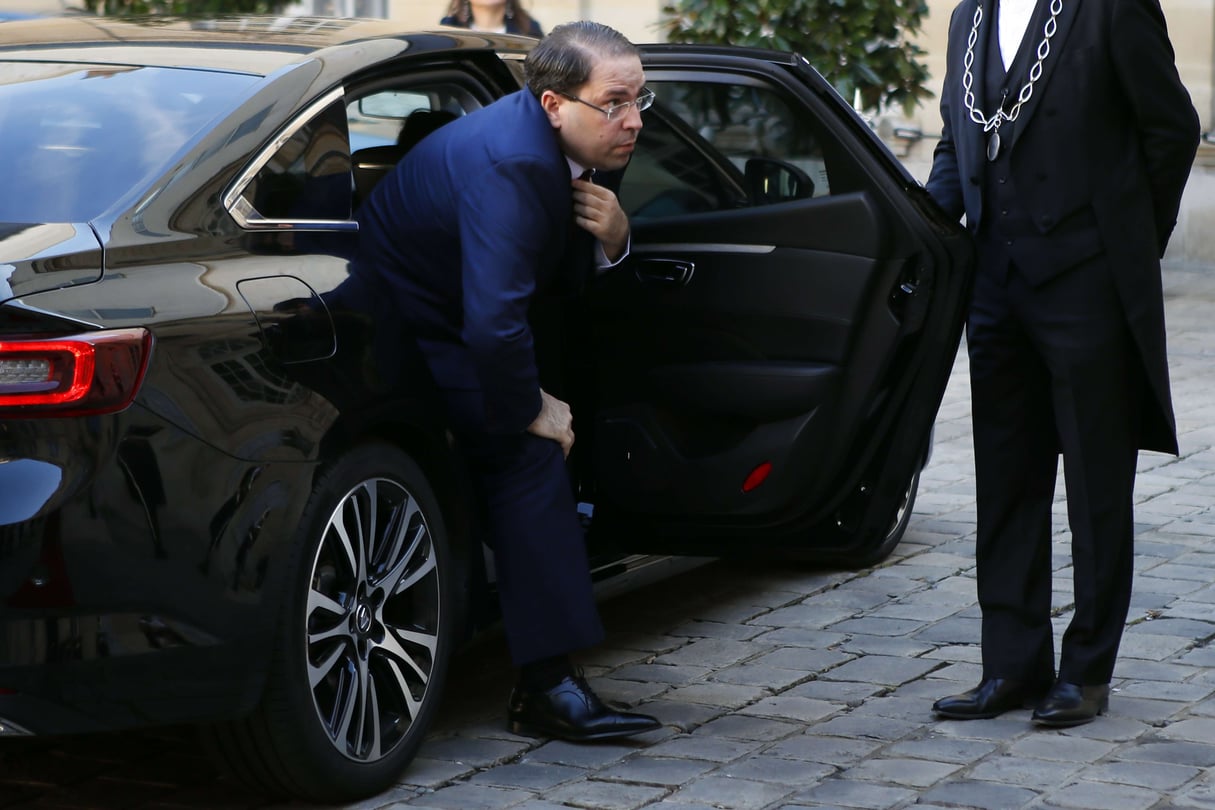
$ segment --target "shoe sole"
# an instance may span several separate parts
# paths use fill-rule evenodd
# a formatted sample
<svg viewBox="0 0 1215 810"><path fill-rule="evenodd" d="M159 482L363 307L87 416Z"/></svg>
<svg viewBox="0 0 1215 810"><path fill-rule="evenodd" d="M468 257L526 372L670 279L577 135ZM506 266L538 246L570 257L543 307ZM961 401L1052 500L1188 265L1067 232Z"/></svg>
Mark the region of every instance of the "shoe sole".
<svg viewBox="0 0 1215 810"><path fill-rule="evenodd" d="M933 708L934 714L940 719L961 720L993 719L1009 712L1014 711L1032 709L1037 705L1038 699L1026 698L1020 705L994 711L979 713L965 713L944 711Z"/></svg>
<svg viewBox="0 0 1215 810"><path fill-rule="evenodd" d="M1032 722L1036 725L1049 728L1068 728L1083 725L1091 722L1100 716L1108 713L1108 704L1098 706L1097 712L1092 717L1054 719L1050 718L1032 717Z"/></svg>

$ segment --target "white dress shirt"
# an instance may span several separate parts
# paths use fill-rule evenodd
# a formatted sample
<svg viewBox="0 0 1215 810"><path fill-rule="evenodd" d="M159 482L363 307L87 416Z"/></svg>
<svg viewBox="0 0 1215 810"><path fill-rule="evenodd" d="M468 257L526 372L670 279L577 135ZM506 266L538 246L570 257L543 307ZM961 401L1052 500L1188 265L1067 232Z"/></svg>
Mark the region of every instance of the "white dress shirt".
<svg viewBox="0 0 1215 810"><path fill-rule="evenodd" d="M597 272L602 272L616 266L629 255L631 248L631 232L626 238L625 247L620 257L614 262L609 260L602 244L599 240L595 240L595 248L594 261ZM582 176L586 169L567 156L565 156L571 172L571 179L576 179Z"/></svg>
<svg viewBox="0 0 1215 810"><path fill-rule="evenodd" d="M1027 27L1036 7L1036 0L999 0L998 11L998 32L1000 48L1003 65L1006 71L1014 59L1025 35Z"/></svg>

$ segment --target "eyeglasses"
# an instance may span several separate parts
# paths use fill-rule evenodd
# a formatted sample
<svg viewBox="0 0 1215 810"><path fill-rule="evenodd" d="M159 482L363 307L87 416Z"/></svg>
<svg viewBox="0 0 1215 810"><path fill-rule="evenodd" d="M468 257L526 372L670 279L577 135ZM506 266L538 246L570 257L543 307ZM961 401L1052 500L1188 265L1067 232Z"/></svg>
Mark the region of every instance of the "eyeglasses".
<svg viewBox="0 0 1215 810"><path fill-rule="evenodd" d="M609 122L615 120L619 117L627 114L629 108L635 106L639 113L651 107L655 99L655 92L646 90L634 100L615 104L605 107L600 107L590 103L574 95L561 91L556 92L568 99L581 103L604 114Z"/></svg>

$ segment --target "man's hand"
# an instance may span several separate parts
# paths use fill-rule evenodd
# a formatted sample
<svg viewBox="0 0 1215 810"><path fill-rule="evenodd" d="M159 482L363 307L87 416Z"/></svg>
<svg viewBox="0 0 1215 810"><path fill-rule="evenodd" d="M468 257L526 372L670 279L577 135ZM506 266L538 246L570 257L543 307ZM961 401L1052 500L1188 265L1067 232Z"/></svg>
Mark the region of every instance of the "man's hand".
<svg viewBox="0 0 1215 810"><path fill-rule="evenodd" d="M568 404L541 390L542 402L541 411L527 430L532 434L558 442L562 446L563 454L567 459L574 442L574 433L572 427L572 412Z"/></svg>
<svg viewBox="0 0 1215 810"><path fill-rule="evenodd" d="M609 261L615 263L623 254L628 242L629 224L627 216L621 207L614 192L609 189L584 180L573 179L573 211L576 224L591 233L600 242Z"/></svg>

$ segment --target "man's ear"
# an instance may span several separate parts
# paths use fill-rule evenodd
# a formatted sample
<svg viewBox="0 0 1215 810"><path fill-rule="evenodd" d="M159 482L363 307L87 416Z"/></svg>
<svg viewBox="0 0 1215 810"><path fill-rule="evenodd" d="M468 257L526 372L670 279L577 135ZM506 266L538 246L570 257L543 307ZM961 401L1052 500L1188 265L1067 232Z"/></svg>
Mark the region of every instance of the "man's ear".
<svg viewBox="0 0 1215 810"><path fill-rule="evenodd" d="M543 91L539 99L541 105L554 129L561 129L561 109L565 100L563 97L550 89Z"/></svg>

